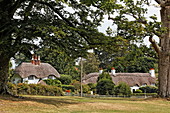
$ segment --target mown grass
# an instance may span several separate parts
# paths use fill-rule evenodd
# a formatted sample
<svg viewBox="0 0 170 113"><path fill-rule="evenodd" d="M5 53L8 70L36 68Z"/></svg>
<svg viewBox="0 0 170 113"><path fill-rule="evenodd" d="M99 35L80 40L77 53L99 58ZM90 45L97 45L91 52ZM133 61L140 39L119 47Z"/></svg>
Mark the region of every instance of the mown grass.
<svg viewBox="0 0 170 113"><path fill-rule="evenodd" d="M32 96L28 95L23 97L26 97L22 99L0 96L0 113L170 113L170 102L165 99L142 99L122 98L87 98L81 97L61 96L57 96L59 97L53 96Z"/></svg>

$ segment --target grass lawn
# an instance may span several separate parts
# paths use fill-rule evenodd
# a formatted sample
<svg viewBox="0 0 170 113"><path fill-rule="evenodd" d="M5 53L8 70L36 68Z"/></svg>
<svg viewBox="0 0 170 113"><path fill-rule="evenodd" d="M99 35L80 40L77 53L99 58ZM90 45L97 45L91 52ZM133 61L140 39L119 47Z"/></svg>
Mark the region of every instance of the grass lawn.
<svg viewBox="0 0 170 113"><path fill-rule="evenodd" d="M32 96L28 95L30 96L23 96L26 98L22 99L15 98L9 97L4 97L0 96L0 113L170 113L170 101L168 101L164 99L146 99L118 98L87 98L81 97L61 96Z"/></svg>

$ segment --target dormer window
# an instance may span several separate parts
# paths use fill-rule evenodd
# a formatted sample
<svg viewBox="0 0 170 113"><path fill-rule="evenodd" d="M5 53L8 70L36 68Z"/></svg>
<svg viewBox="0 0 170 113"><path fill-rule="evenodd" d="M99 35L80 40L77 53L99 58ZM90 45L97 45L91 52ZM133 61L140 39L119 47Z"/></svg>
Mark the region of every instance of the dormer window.
<svg viewBox="0 0 170 113"><path fill-rule="evenodd" d="M34 80L35 78L35 76L34 75L30 75L28 78L28 80Z"/></svg>
<svg viewBox="0 0 170 113"><path fill-rule="evenodd" d="M50 75L49 74L48 79L55 79L55 76L54 75Z"/></svg>
<svg viewBox="0 0 170 113"><path fill-rule="evenodd" d="M147 86L147 83L145 83L141 86Z"/></svg>

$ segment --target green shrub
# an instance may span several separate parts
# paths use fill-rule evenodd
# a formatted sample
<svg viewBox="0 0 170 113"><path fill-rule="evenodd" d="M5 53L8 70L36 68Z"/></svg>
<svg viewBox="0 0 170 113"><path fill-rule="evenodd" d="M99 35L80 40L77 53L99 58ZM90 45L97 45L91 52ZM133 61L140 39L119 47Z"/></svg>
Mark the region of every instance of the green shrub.
<svg viewBox="0 0 170 113"><path fill-rule="evenodd" d="M131 89L130 88L126 83L122 82L120 83L118 83L120 84L116 86L114 91L115 95L117 95L130 96L131 94Z"/></svg>
<svg viewBox="0 0 170 113"><path fill-rule="evenodd" d="M134 93L130 95L133 96L152 96L156 97L157 95L157 93Z"/></svg>
<svg viewBox="0 0 170 113"><path fill-rule="evenodd" d="M158 88L155 86L144 86L139 88L141 90L142 90L143 93L157 93L158 92Z"/></svg>
<svg viewBox="0 0 170 113"><path fill-rule="evenodd" d="M104 73L100 74L97 80L97 82L103 79L107 79L112 80L112 79L109 73L107 72L102 72Z"/></svg>
<svg viewBox="0 0 170 113"><path fill-rule="evenodd" d="M88 93L90 91L90 87L87 85L82 85L83 89L83 93Z"/></svg>
<svg viewBox="0 0 170 113"><path fill-rule="evenodd" d="M96 88L97 92L97 94L104 95L112 95L114 92L114 87L115 85L112 80L108 79L102 79L98 81L97 84Z"/></svg>
<svg viewBox="0 0 170 113"><path fill-rule="evenodd" d="M60 80L56 79L52 80L54 79L48 79L44 80L46 84L54 86L61 87L62 84Z"/></svg>
<svg viewBox="0 0 170 113"><path fill-rule="evenodd" d="M79 81L73 80L71 84L72 85L76 88L74 89L79 92L80 91L81 83Z"/></svg>
<svg viewBox="0 0 170 113"><path fill-rule="evenodd" d="M30 86L29 88L28 84L22 83L18 83L17 86L17 90L18 94L27 94L30 90Z"/></svg>
<svg viewBox="0 0 170 113"><path fill-rule="evenodd" d="M11 83L12 82L8 82L7 85L8 91L13 95L18 95L17 92L17 86L16 85Z"/></svg>
<svg viewBox="0 0 170 113"><path fill-rule="evenodd" d="M70 90L71 90L73 93L75 89L74 85L63 85L61 86L63 90L63 91Z"/></svg>
<svg viewBox="0 0 170 113"><path fill-rule="evenodd" d="M69 75L64 75L62 74L59 79L60 80L62 84L69 85L72 81L72 77Z"/></svg>
<svg viewBox="0 0 170 113"><path fill-rule="evenodd" d="M97 84L95 83L89 83L88 85L90 89L88 90L95 92L96 92L96 88Z"/></svg>
<svg viewBox="0 0 170 113"><path fill-rule="evenodd" d="M28 84L20 83L16 85L11 83L8 83L8 89L12 94L19 95L19 94L23 95L27 94L32 95L37 95L52 96L56 96L63 95L63 93L62 88L55 86L46 85L36 84Z"/></svg>
<svg viewBox="0 0 170 113"><path fill-rule="evenodd" d="M142 93L142 90L138 89L133 93Z"/></svg>

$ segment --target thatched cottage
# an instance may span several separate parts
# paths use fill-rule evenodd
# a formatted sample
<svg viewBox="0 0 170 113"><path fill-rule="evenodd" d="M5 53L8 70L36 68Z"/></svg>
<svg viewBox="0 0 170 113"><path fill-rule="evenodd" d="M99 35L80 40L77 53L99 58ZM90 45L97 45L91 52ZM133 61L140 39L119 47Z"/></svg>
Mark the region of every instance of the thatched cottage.
<svg viewBox="0 0 170 113"><path fill-rule="evenodd" d="M17 83L24 83L33 84L37 84L42 82L42 80L49 79L57 79L55 78L60 77L60 75L55 68L50 65L51 64L45 63L41 63L40 61L40 57L35 55L32 58L31 63L24 62L20 65L17 67L16 68L14 72L16 74L11 78L11 82L16 84Z"/></svg>
<svg viewBox="0 0 170 113"><path fill-rule="evenodd" d="M135 90L139 89L139 87L147 85L150 85L155 86L156 82L156 79L154 69L150 69L150 72L148 73L116 73L116 71L113 67L110 74L111 78L112 76L112 80L117 86L120 82L124 82L127 83L130 87L132 92L137 91ZM99 75L100 74L104 71L103 70L99 70L99 72L91 73L87 75L85 75L85 77L83 79L83 83L85 84L92 83L96 83L97 81L97 79Z"/></svg>

